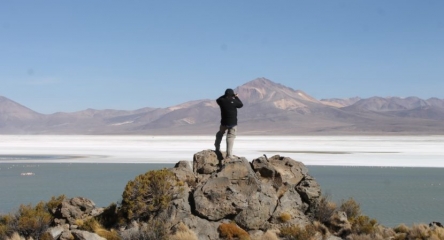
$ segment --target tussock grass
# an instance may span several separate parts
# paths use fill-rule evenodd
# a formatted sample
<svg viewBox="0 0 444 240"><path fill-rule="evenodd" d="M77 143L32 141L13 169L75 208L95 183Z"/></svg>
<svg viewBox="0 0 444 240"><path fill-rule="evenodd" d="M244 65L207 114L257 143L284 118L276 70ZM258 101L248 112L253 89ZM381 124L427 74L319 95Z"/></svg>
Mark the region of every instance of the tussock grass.
<svg viewBox="0 0 444 240"><path fill-rule="evenodd" d="M195 233L188 228L188 226L187 226L181 222L181 223L178 224L177 231L172 235L171 235L169 239L172 240L198 240L198 239Z"/></svg>
<svg viewBox="0 0 444 240"><path fill-rule="evenodd" d="M316 227L312 224L304 226L302 226L296 225L284 227L280 229L280 236L284 238L284 239L299 240L312 240L317 239L316 235L318 232Z"/></svg>
<svg viewBox="0 0 444 240"><path fill-rule="evenodd" d="M107 239L108 240L121 240L121 238L118 233L114 229L108 230L103 227L95 218L90 218L86 220L76 220L76 225L78 225L79 229L95 233L102 237Z"/></svg>
<svg viewBox="0 0 444 240"><path fill-rule="evenodd" d="M425 240L430 238L431 236L431 231L429 227L427 225L423 224L415 224L417 225L413 225L408 234L408 237L411 239Z"/></svg>
<svg viewBox="0 0 444 240"><path fill-rule="evenodd" d="M234 223L223 223L219 226L218 230L219 232L221 237L225 239L232 240L236 238L237 238L241 240L250 240L250 236L249 235L246 231L239 227Z"/></svg>
<svg viewBox="0 0 444 240"><path fill-rule="evenodd" d="M289 213L285 212L284 212L282 213L281 213L279 217L280 221L285 222L283 223L290 221L292 217L291 216Z"/></svg>

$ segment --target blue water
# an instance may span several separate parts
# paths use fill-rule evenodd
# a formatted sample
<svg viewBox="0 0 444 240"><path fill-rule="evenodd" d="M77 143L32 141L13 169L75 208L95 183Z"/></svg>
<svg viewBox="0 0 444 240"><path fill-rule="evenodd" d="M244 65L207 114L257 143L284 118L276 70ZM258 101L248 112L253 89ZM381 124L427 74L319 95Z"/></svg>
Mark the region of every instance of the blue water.
<svg viewBox="0 0 444 240"><path fill-rule="evenodd" d="M444 168L406 168L352 167L308 166L309 172L319 182L324 193L330 194L333 200L339 203L343 199L353 198L360 203L364 214L376 219L385 226L395 226L401 223L411 225L415 223L428 223L434 221L444 222ZM138 175L150 170L174 166L170 164L79 164L58 163L22 164L0 163L0 213L4 214L15 210L22 204L36 203L40 201L48 201L50 197L64 194L70 197L80 196L88 198L94 201L96 205L105 207L114 202L119 202L126 183ZM22 176L21 173L31 172L36 175Z"/></svg>
<svg viewBox="0 0 444 240"><path fill-rule="evenodd" d="M401 223L405 223L411 225L414 223L429 223L433 221L444 221L444 168L410 168L388 167L384 168L378 167L333 167L309 166L310 174L316 178L324 193L331 194L333 198L336 202L352 197L360 204L364 214L376 219L385 226L395 226Z"/></svg>

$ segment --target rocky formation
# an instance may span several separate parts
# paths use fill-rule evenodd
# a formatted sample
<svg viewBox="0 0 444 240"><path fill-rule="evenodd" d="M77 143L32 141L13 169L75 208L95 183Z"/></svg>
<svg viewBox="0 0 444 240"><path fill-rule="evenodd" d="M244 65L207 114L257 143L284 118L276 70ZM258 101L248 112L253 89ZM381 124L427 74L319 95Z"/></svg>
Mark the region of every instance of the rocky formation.
<svg viewBox="0 0 444 240"><path fill-rule="evenodd" d="M64 199L55 209L51 209L52 213L55 217L53 222L57 225L49 229L48 231L54 239L63 240L106 240L105 238L101 237L95 233L90 232L77 229L80 221L89 219L97 216L103 213L103 208L96 208L94 202L88 199L80 197L76 197L69 199Z"/></svg>
<svg viewBox="0 0 444 240"><path fill-rule="evenodd" d="M223 159L222 154L217 154L211 150L205 150L194 154L193 162L183 161L177 163L175 167L171 169L181 186L176 188L175 196L168 206L155 216L165 224L167 229L174 231L179 224L183 224L196 234L199 240L221 239L217 228L223 223L235 223L251 235L259 239L269 230L274 231L285 225L297 224L302 225L308 224L321 193L320 185L308 174L307 168L301 163L286 157L282 157L278 155L268 158L264 156L255 159L251 162L242 157ZM105 210L101 208L96 208L92 201L84 198L64 199L57 208L53 209L55 227L50 228L48 232L56 239L62 240L69 239L104 239L96 234L85 231L79 230L79 221L85 221L90 218L100 216ZM130 233L138 230L143 224L134 221L126 226L121 226L121 233Z"/></svg>
<svg viewBox="0 0 444 240"><path fill-rule="evenodd" d="M321 192L320 186L308 173L307 168L301 163L286 157L282 157L278 155L269 158L265 156L255 159L250 163L247 159L240 157L229 159L223 159L210 149L195 154L192 167L188 162L180 162L172 169L179 181L187 183L186 190L182 198L174 200L167 210L168 222L172 225L182 222L198 235L199 239L219 239L218 227L221 223L234 221L237 225L258 236L270 229L277 229L286 224L299 224L304 225L308 223ZM290 216L283 220L283 215Z"/></svg>

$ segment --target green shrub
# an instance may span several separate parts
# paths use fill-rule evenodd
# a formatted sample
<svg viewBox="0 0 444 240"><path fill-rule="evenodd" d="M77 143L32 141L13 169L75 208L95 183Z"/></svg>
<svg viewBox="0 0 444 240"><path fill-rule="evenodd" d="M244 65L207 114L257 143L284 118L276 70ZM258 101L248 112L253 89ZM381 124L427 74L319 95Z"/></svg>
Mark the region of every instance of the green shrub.
<svg viewBox="0 0 444 240"><path fill-rule="evenodd" d="M52 196L51 198L46 204L47 209L53 214L57 211L55 210L60 207L64 199L65 201L66 197L65 195L61 195L57 197Z"/></svg>
<svg viewBox="0 0 444 240"><path fill-rule="evenodd" d="M246 231L239 227L234 223L222 223L218 228L220 235L223 238L231 240L235 238L242 240L250 240L249 234Z"/></svg>
<svg viewBox="0 0 444 240"><path fill-rule="evenodd" d="M127 221L135 219L148 219L148 217L160 210L165 209L173 198L173 189L177 182L174 174L170 171L166 169L151 171L138 176L132 181L128 182L122 195L121 212L123 217L125 217Z"/></svg>
<svg viewBox="0 0 444 240"><path fill-rule="evenodd" d="M34 207L31 205L21 205L18 211L17 216L17 232L21 235L27 237L31 237L34 239L38 239L49 227L52 220L52 216L49 212L44 202L40 202Z"/></svg>
<svg viewBox="0 0 444 240"><path fill-rule="evenodd" d="M308 240L315 239L315 234L316 236L317 231L316 227L314 225L310 224L311 225L301 226L295 225L282 227L280 230L280 236L287 240Z"/></svg>
<svg viewBox="0 0 444 240"><path fill-rule="evenodd" d="M0 216L0 239L7 239L7 237L12 237L14 234L34 239L52 239L44 233L49 227L52 222L53 217L50 211L55 205L57 205L56 201L60 201L61 197L57 198L53 197L48 203L41 201L36 206L28 205L21 205L17 212L8 215Z"/></svg>
<svg viewBox="0 0 444 240"><path fill-rule="evenodd" d="M347 215L348 220L351 221L354 219L355 219L360 216L362 212L361 211L360 205L352 198L351 198L346 201L342 201L341 206L340 204L339 210L345 212Z"/></svg>
<svg viewBox="0 0 444 240"><path fill-rule="evenodd" d="M16 218L14 216L10 215L0 215L0 239L6 239L6 237L11 236L13 233L15 229L11 226L14 225L14 222L16 222Z"/></svg>

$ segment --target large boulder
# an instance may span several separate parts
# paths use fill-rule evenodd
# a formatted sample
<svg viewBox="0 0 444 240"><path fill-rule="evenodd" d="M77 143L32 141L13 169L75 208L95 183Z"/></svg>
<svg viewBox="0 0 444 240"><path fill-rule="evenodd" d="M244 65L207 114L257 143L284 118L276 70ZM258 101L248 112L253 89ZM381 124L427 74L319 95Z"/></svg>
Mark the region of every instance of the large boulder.
<svg viewBox="0 0 444 240"><path fill-rule="evenodd" d="M347 215L345 212L341 211L336 211L331 217L329 221L330 228L331 228L333 232L332 233L337 236L345 236L351 233L351 224L348 220Z"/></svg>
<svg viewBox="0 0 444 240"><path fill-rule="evenodd" d="M275 224L288 223L305 225L309 221L308 217L305 213L308 208L308 204L304 203L301 197L294 187L285 192L279 199L279 203L271 218L271 222Z"/></svg>
<svg viewBox="0 0 444 240"><path fill-rule="evenodd" d="M52 227L47 230L47 231L53 238L54 239L58 239L66 229L62 226L54 226L56 227Z"/></svg>
<svg viewBox="0 0 444 240"><path fill-rule="evenodd" d="M231 161L227 161L220 172L212 176L206 181L198 185L193 195L195 206L195 211L202 217L214 221L220 220L224 218L231 218L249 207L250 203L254 200L250 197L255 195L260 188L260 183L257 179L256 175L252 170L248 162L245 158L238 158Z"/></svg>
<svg viewBox="0 0 444 240"><path fill-rule="evenodd" d="M276 155L268 159L266 156L255 159L252 162L252 166L254 170L259 173L263 181L267 182L271 181L276 188L278 188L284 185L288 185L295 186L308 174L308 170L303 163L299 162L287 157L283 157Z"/></svg>
<svg viewBox="0 0 444 240"><path fill-rule="evenodd" d="M247 230L267 229L279 225L291 223L296 224L305 224L309 222L308 210L315 206L320 195L320 187L308 173L307 168L301 163L289 158L277 155L270 158L263 156L249 163L247 159L237 157L224 160L223 165L219 168L215 167L212 171L206 171L194 169L197 178L202 180L196 187L192 195L194 213L201 218L213 221L234 220L238 225ZM211 162L215 163L216 155L209 152L204 151L196 154L201 157L195 157L194 167L206 166L202 161L204 155ZM206 172L207 178L200 177L198 172ZM291 217L283 221L282 214Z"/></svg>
<svg viewBox="0 0 444 240"><path fill-rule="evenodd" d="M277 205L278 201L276 194L271 194L270 188L261 188L262 191L253 193L250 195L247 201L247 206L240 211L234 219L237 224L243 228L249 230L253 230L264 229L268 228L268 221L274 212Z"/></svg>
<svg viewBox="0 0 444 240"><path fill-rule="evenodd" d="M197 174L210 174L215 172L219 169L221 162L221 160L219 160L218 156L215 151L209 150L205 150L194 154L193 161L193 171Z"/></svg>
<svg viewBox="0 0 444 240"><path fill-rule="evenodd" d="M72 225L76 224L76 219L83 219L91 215L95 209L95 203L88 199L81 197L76 197L69 199L64 199L62 202L60 207L56 210L55 215L59 218L66 221ZM58 220L57 222L63 223L63 221Z"/></svg>
<svg viewBox="0 0 444 240"><path fill-rule="evenodd" d="M197 235L199 240L216 240L220 239L219 236L217 229L220 224L219 222L215 222L206 220L199 217L198 216L190 215L182 220L183 223L192 231Z"/></svg>

